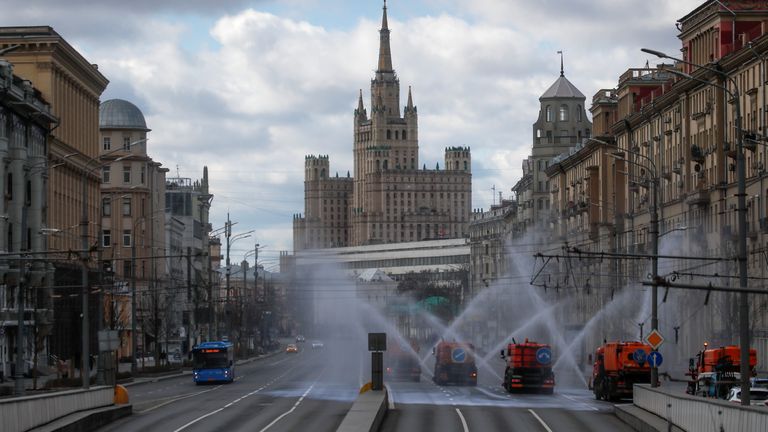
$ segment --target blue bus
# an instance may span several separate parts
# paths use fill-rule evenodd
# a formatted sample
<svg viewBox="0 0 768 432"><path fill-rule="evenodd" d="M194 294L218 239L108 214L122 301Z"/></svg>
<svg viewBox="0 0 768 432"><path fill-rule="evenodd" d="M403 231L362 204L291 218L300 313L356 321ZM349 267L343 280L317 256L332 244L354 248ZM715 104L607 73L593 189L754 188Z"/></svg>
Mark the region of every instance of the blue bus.
<svg viewBox="0 0 768 432"><path fill-rule="evenodd" d="M194 347L192 351L193 359L193 379L196 384L218 382L233 382L235 377L234 348L232 343L224 341L216 341L214 342L204 342Z"/></svg>

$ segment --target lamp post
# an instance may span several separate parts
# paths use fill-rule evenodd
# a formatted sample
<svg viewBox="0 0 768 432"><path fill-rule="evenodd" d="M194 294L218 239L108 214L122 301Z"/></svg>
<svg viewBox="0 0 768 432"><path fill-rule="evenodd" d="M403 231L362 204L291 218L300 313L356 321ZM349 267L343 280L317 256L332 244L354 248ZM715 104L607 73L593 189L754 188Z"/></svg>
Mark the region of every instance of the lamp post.
<svg viewBox="0 0 768 432"><path fill-rule="evenodd" d="M233 236L231 228L233 224L230 219L228 214L225 228L226 248L226 299L225 308L229 307L230 299L230 274L231 270L230 263L230 249L232 244L236 241L245 238L250 237L253 230ZM231 334L232 328L231 313L227 319L227 332Z"/></svg>
<svg viewBox="0 0 768 432"><path fill-rule="evenodd" d="M659 57L676 61L708 71L721 77L732 86L733 90L729 89L727 85L716 84L673 69L667 69L670 73L720 89L729 95L735 101L735 121L737 148L737 219L739 232L738 243L739 282L740 289L744 290L748 288L747 260L746 203L746 168L743 141L742 121L740 103L740 92L736 81L723 71L676 58L655 50L641 48L642 51ZM749 299L747 291L741 291L739 295L739 338L740 348L741 404L745 406L750 405L750 375L749 356L750 340L749 317Z"/></svg>
<svg viewBox="0 0 768 432"><path fill-rule="evenodd" d="M630 151L629 154L646 159L650 165L647 167L634 161L630 160L624 158L624 154L620 152L610 154L610 156L620 160L625 160L630 163L646 168L650 169L652 178L650 182L652 187L652 205L650 209L650 229L652 253L652 267L651 271L652 277L652 308L651 331L658 331L658 259L659 229L658 206L658 198L659 174L655 163L651 158L637 152ZM658 378L658 368L654 365L651 369L651 387L658 387L659 383ZM641 330L642 336L642 326L640 326Z"/></svg>

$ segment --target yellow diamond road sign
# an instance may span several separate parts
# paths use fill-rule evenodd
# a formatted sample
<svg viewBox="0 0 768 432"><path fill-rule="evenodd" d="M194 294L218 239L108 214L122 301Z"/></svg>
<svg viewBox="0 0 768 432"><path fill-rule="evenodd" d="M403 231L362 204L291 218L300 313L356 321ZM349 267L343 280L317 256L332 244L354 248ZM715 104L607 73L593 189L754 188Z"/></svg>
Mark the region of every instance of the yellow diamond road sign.
<svg viewBox="0 0 768 432"><path fill-rule="evenodd" d="M664 340L663 336L656 330L653 330L644 340L655 350L657 350L659 346L663 344Z"/></svg>

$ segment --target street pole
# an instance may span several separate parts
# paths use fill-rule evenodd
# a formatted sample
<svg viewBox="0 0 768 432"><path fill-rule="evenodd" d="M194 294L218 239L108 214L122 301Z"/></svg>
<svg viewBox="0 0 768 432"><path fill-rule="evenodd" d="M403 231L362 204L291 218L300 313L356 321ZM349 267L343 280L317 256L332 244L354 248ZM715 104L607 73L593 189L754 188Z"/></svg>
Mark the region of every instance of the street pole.
<svg viewBox="0 0 768 432"><path fill-rule="evenodd" d="M24 364L23 355L24 351L24 297L23 295L25 286L24 282L25 274L24 270L25 262L22 255L18 262L19 268L19 273L17 303L18 323L17 329L15 379L15 394L22 397L25 393L25 382L23 374Z"/></svg>
<svg viewBox="0 0 768 432"><path fill-rule="evenodd" d="M746 173L740 101L740 92L736 81L724 71L673 57L658 51L642 48L641 51L664 58L673 60L711 72L721 77L725 82L721 84L694 77L688 74L672 69L666 69L673 74L721 89L733 99L735 107L735 129L737 148L737 220L739 232L737 257L739 264L739 285L741 290L739 296L739 341L740 345L741 405L750 406L750 380L751 370L749 364L750 334L749 323L749 308L747 262L746 201ZM733 86L733 91L727 87L729 83Z"/></svg>
<svg viewBox="0 0 768 432"><path fill-rule="evenodd" d="M740 288L744 289L748 288L747 261L746 183L745 158L743 144L739 90L735 87L734 92L735 97L737 152L737 191L739 239L738 252ZM750 337L749 324L749 297L747 292L743 291L739 294L740 361L741 385L742 392L740 400L743 406L750 406L750 376L751 372L749 362Z"/></svg>
<svg viewBox="0 0 768 432"><path fill-rule="evenodd" d="M231 330L231 320L230 316L227 312L227 308L229 307L230 297L230 247L231 227L231 223L229 213L227 215L227 221L225 227L226 249L226 280L225 285L226 293L224 309L227 327L227 336Z"/></svg>
<svg viewBox="0 0 768 432"><path fill-rule="evenodd" d="M651 225L652 253L653 257L652 262L652 279L653 283L652 290L652 320L651 322L652 332L658 331L658 272L659 252L658 248L659 244L658 196L658 182L659 184L658 172L654 172L654 177L652 180L653 207L651 210ZM658 374L658 366L654 363L651 369L651 387L659 387Z"/></svg>
<svg viewBox="0 0 768 432"><path fill-rule="evenodd" d="M84 389L89 389L90 385L90 367L89 363L90 353L89 344L90 340L89 329L89 302L88 281L89 277L88 260L89 255L88 248L88 227L89 223L88 210L88 200L87 177L89 173L87 165L82 177L82 193L83 197L82 201L81 226L81 246L83 250L81 254L82 266L81 272L82 294L82 336L81 365L82 385Z"/></svg>
<svg viewBox="0 0 768 432"><path fill-rule="evenodd" d="M131 334L132 354L131 373L134 378L137 372L137 315L136 308L137 310L136 291L136 251L135 240L131 245L131 305L132 303L131 312Z"/></svg>

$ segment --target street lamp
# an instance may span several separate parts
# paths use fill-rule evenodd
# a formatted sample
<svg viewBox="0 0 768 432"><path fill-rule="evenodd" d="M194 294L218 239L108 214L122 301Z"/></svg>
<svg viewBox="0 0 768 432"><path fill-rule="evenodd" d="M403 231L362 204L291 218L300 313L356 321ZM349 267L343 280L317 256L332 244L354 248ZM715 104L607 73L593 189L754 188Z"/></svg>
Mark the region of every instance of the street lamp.
<svg viewBox="0 0 768 432"><path fill-rule="evenodd" d="M662 52L642 47L641 51L657 56L700 68L716 74L729 82L733 90L724 85L716 84L673 69L665 69L678 76L705 84L723 90L735 101L735 120L737 148L737 213L739 234L738 243L738 255L740 288L739 301L740 367L742 396L741 404L745 406L750 405L750 381L749 352L750 347L749 320L749 298L746 290L748 286L747 261L746 202L746 169L743 140L740 100L740 92L736 81L730 76L724 72L714 68L697 64L670 56Z"/></svg>
<svg viewBox="0 0 768 432"><path fill-rule="evenodd" d="M652 188L652 206L650 210L650 229L652 252L652 268L651 272L652 276L652 309L651 332L658 331L658 257L659 232L658 203L658 192L659 178L656 165L652 159L640 153L630 151L629 153L647 160L650 166L645 166L637 162L630 160L624 158L624 153L620 152L614 152L608 155L618 160L623 160L641 167L650 169L652 177L650 181ZM651 387L658 387L659 383L658 378L658 368L654 364L651 369ZM642 334L642 325L641 327L641 336Z"/></svg>

